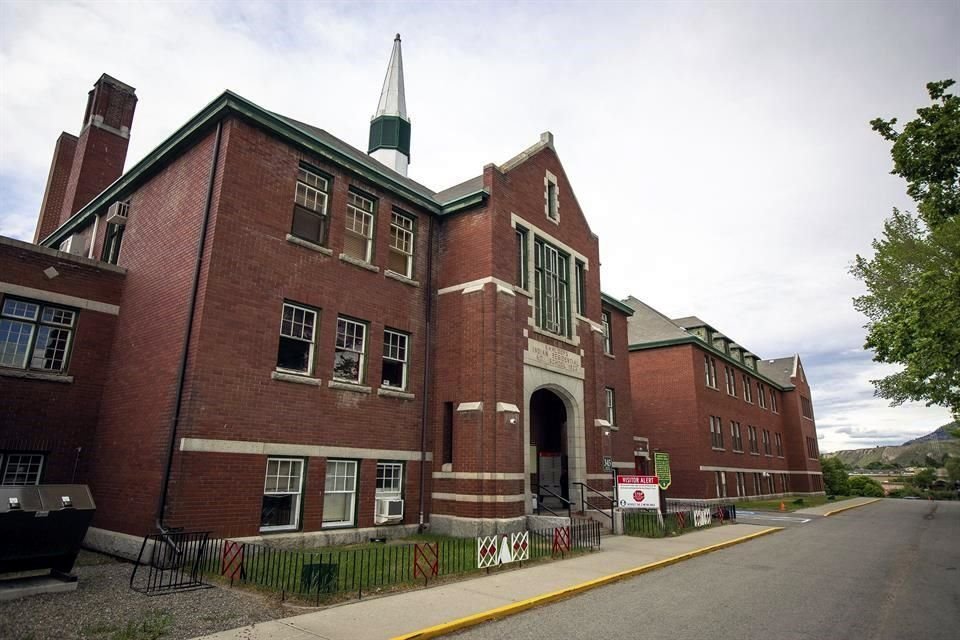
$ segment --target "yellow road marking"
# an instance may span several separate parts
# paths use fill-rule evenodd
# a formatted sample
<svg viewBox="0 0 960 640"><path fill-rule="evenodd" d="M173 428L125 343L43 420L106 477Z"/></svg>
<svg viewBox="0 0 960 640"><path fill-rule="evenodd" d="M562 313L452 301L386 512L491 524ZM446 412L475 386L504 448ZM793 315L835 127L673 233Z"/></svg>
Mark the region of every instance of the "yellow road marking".
<svg viewBox="0 0 960 640"><path fill-rule="evenodd" d="M569 587L537 596L413 632L394 637L390 640L424 640L448 634L486 622L503 618L592 589L648 572L759 537L781 531L783 527L771 527L766 529L744 536L687 552L682 554L588 581Z"/></svg>
<svg viewBox="0 0 960 640"><path fill-rule="evenodd" d="M871 504L880 500L880 498L876 498L869 501L847 506L840 508L824 513L824 517L828 517L841 512Z"/></svg>

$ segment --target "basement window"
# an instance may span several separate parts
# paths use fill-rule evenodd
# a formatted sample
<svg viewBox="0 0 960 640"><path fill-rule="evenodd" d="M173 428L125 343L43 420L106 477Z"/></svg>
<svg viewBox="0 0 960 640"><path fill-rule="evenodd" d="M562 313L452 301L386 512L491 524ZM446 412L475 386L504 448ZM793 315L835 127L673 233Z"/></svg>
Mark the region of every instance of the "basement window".
<svg viewBox="0 0 960 640"><path fill-rule="evenodd" d="M29 454L11 453L4 456L0 454L0 469L2 473L0 477L0 485L9 486L26 486L39 484L44 458L43 454Z"/></svg>
<svg viewBox="0 0 960 640"><path fill-rule="evenodd" d="M4 299L0 314L0 366L57 373L62 373L66 367L77 313L73 310L32 301L8 297Z"/></svg>

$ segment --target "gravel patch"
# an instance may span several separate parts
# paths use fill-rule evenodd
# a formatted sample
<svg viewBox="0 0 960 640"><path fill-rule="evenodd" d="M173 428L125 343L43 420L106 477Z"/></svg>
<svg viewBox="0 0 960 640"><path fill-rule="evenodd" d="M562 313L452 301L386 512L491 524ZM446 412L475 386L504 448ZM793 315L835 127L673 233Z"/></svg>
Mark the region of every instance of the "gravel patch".
<svg viewBox="0 0 960 640"><path fill-rule="evenodd" d="M278 601L255 593L219 587L166 595L148 596L129 589L129 580L133 565L83 550L73 571L79 576L78 589L73 592L37 595L13 601L0 602L0 638L9 640L181 640L300 613L297 609L288 609Z"/></svg>

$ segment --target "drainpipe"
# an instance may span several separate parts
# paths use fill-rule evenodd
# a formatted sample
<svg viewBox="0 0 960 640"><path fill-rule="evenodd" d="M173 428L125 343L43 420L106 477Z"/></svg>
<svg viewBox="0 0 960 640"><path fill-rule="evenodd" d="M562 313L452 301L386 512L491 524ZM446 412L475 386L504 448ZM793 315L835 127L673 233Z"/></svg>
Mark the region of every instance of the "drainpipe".
<svg viewBox="0 0 960 640"><path fill-rule="evenodd" d="M424 497L425 479L424 473L426 446L426 433L429 411L429 393L431 378L430 364L431 360L431 343L433 283L434 226L437 222L436 218L430 218L428 233L428 245L426 291L426 323L424 339L424 365L421 416L421 432L419 478L419 512L418 531L422 533L425 528L424 513L425 495Z"/></svg>
<svg viewBox="0 0 960 640"><path fill-rule="evenodd" d="M173 411L161 492L158 503L156 518L156 528L165 535L168 530L164 523L165 509L167 500L170 476L175 449L176 438L181 412L189 345L192 337L193 324L207 232L212 204L213 193L220 152L222 132L222 120L217 125L214 147L211 163L205 204L197 246L190 300L187 316L187 324L181 352Z"/></svg>

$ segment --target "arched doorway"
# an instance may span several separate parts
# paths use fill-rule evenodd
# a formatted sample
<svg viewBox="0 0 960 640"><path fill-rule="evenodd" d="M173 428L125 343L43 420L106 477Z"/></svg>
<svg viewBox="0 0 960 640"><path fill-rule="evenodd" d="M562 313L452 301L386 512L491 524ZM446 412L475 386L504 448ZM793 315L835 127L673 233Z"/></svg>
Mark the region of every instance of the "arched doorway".
<svg viewBox="0 0 960 640"><path fill-rule="evenodd" d="M567 433L567 411L563 400L555 393L548 389L539 389L532 394L529 407L530 413L530 443L536 450L536 467L531 469L531 486L536 485L542 489L534 491L545 506L552 508L562 507L561 501L549 494L551 492L569 500Z"/></svg>

